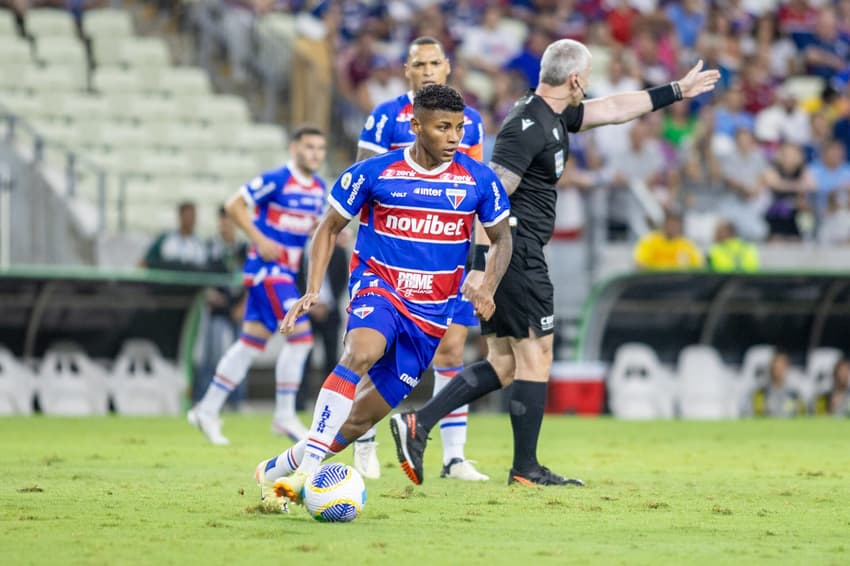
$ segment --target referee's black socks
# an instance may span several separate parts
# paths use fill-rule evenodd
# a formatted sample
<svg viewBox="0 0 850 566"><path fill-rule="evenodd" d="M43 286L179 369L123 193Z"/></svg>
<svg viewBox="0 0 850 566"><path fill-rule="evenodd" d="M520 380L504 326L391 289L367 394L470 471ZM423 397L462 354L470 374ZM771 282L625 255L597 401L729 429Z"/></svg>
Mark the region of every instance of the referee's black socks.
<svg viewBox="0 0 850 566"><path fill-rule="evenodd" d="M537 444L545 407L547 392L547 383L521 380L514 380L509 408L514 440L514 451L513 470L520 472L528 472L539 466L536 456Z"/></svg>
<svg viewBox="0 0 850 566"><path fill-rule="evenodd" d="M444 417L457 408L478 399L491 392L501 388L501 383L492 365L487 360L468 365L420 409L416 413L418 423L429 431Z"/></svg>

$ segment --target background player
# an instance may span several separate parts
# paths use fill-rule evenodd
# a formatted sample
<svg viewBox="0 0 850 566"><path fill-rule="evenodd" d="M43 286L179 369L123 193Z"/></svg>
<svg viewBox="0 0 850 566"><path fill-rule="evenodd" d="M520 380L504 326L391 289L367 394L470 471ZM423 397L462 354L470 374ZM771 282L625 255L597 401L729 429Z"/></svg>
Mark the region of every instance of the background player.
<svg viewBox="0 0 850 566"><path fill-rule="evenodd" d="M286 334L296 331L298 317L305 315L316 301L335 239L355 214L361 214L349 285L351 298L344 354L320 391L309 436L279 456L258 464L256 475L261 487L274 480L277 495L299 502L304 482L328 454L339 452L385 416L409 394L430 362L452 314L452 299L458 294L476 214L492 242L487 270L476 284L465 284L463 290L484 320L495 310L492 296L510 258L511 238L508 223L509 207L506 195L494 173L483 164L457 152L464 125L462 96L446 85L429 85L417 92L411 126L417 137L413 146L355 164L344 173L331 190L328 209L317 229L311 246L307 292L289 311L281 328ZM416 186L435 190L416 192Z"/></svg>
<svg viewBox="0 0 850 566"><path fill-rule="evenodd" d="M282 168L265 173L245 185L231 197L226 206L228 213L253 243L244 267L244 282L249 291L240 339L229 348L218 364L214 378L203 397L187 416L190 423L200 429L211 443L221 445L230 443L221 431L220 411L228 395L244 380L253 361L264 348L269 337L283 319L287 309L299 296L295 281L307 239L323 210L326 184L315 174L324 162L326 151L325 137L320 130L307 127L295 131L290 146L291 162ZM295 397L302 379L302 370L314 342L308 317L304 316L298 319L294 332L290 334L278 357L275 369L276 389L276 404L271 431L299 440L307 431L295 414ZM249 215L248 206L254 206L254 220Z"/></svg>
<svg viewBox="0 0 850 566"><path fill-rule="evenodd" d="M642 91L628 92L582 102L591 72L591 54L583 44L567 39L551 43L542 56L539 86L519 101L506 118L498 135L491 163L510 196L512 211L517 221L517 232L510 266L495 296L498 307L492 320L481 325L489 346L488 359L468 367L419 411L394 416L391 425L403 469L416 484L422 482L422 459L428 432L442 416L501 387L514 383L509 407L514 440L514 459L508 483L549 485L582 484L579 480L570 480L553 473L537 461L536 449L546 398L548 380L553 358L554 305L553 290L543 249L553 234L557 194L555 186L562 173L569 150L568 133L613 123L623 123L682 99L694 97L713 89L720 76L718 71L702 71L702 60L680 81ZM473 282L480 279L480 263L475 263L468 279Z"/></svg>
<svg viewBox="0 0 850 566"><path fill-rule="evenodd" d="M398 97L378 105L367 119L359 139L357 161L395 149L407 147L414 143L415 135L411 130L414 93L426 85L434 84L445 85L452 68L440 42L432 37L419 37L410 44L404 70L411 90ZM463 368L463 356L469 326L478 326L471 303L461 299L456 303L452 323L441 341L433 360L434 372L434 396ZM443 467L441 477L476 481L489 480L488 476L479 472L464 456L464 447L466 442L468 407L463 405L440 421L440 429L443 448ZM458 150L481 162L483 155L484 129L479 111L467 105L464 111L464 129ZM354 465L363 476L374 479L380 476L380 465L376 452L376 432L373 428L354 444Z"/></svg>

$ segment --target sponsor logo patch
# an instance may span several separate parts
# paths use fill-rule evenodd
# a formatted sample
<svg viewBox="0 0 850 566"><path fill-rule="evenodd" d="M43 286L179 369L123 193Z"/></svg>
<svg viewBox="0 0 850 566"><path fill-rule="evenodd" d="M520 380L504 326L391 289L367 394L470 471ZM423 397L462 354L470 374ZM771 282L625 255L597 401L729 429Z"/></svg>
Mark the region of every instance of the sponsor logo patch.
<svg viewBox="0 0 850 566"><path fill-rule="evenodd" d="M351 184L352 176L351 172L347 172L343 174L340 180L340 185L344 190L348 190Z"/></svg>
<svg viewBox="0 0 850 566"><path fill-rule="evenodd" d="M367 130L371 130L375 125L375 119L373 115L369 115L365 124L364 128Z"/></svg>
<svg viewBox="0 0 850 566"><path fill-rule="evenodd" d="M522 119L522 131L524 131L530 127L534 125L534 121L530 119Z"/></svg>
<svg viewBox="0 0 850 566"><path fill-rule="evenodd" d="M364 175L360 174L356 182L352 185L351 192L346 202L350 207L354 202L361 187L365 180Z"/></svg>

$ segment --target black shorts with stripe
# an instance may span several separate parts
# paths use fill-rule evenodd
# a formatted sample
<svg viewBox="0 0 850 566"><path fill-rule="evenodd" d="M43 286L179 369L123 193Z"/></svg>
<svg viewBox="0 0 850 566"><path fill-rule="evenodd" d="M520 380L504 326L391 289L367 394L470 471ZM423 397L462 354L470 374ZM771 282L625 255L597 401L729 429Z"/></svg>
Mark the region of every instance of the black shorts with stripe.
<svg viewBox="0 0 850 566"><path fill-rule="evenodd" d="M554 330L554 290L548 272L548 268L542 246L535 240L515 236L513 242L513 250L510 264L494 296L496 308L494 315L489 321L481 320L482 334L494 334L498 337L528 338L530 329L536 337L552 334Z"/></svg>

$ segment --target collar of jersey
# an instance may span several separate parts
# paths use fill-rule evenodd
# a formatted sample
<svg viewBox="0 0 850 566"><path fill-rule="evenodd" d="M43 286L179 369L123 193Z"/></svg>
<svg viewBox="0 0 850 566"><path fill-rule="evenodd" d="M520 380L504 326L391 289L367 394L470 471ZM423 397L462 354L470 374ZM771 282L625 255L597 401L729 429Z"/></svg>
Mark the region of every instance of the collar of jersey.
<svg viewBox="0 0 850 566"><path fill-rule="evenodd" d="M414 100L414 94L413 90L409 90L407 93L408 101L409 99L410 104L413 104Z"/></svg>
<svg viewBox="0 0 850 566"><path fill-rule="evenodd" d="M304 177L301 173L297 168L294 161L289 161L287 164L287 168L288 168L292 176L301 184L307 187L313 186L313 179L308 177Z"/></svg>
<svg viewBox="0 0 850 566"><path fill-rule="evenodd" d="M404 149L404 159L408 166L418 173L428 176L434 176L444 172L450 167L454 160L442 164L435 169L427 170L415 162L411 157L410 152L413 146L409 146Z"/></svg>

